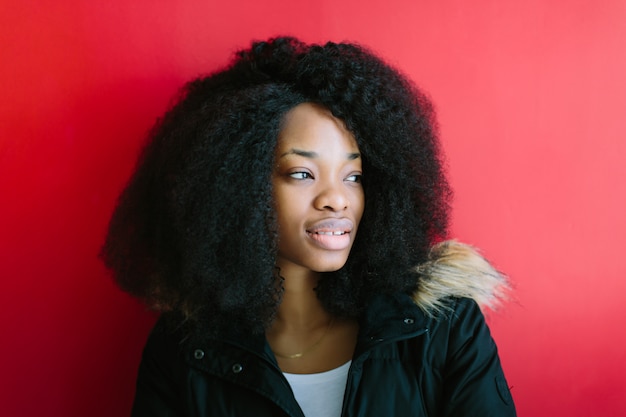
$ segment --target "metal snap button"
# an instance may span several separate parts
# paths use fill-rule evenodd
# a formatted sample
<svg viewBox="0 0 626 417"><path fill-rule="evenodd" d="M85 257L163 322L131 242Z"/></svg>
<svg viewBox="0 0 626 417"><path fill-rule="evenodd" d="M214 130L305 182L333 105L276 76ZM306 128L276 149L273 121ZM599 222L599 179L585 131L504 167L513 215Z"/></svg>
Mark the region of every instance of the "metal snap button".
<svg viewBox="0 0 626 417"><path fill-rule="evenodd" d="M239 373L243 370L243 366L241 364L237 363L233 365L232 368L233 373L235 373L235 374Z"/></svg>
<svg viewBox="0 0 626 417"><path fill-rule="evenodd" d="M194 352L194 358L198 360L200 360L204 358L205 354L201 349L196 349Z"/></svg>
<svg viewBox="0 0 626 417"><path fill-rule="evenodd" d="M414 319L410 318L406 318L402 321L406 324L412 324L414 323Z"/></svg>

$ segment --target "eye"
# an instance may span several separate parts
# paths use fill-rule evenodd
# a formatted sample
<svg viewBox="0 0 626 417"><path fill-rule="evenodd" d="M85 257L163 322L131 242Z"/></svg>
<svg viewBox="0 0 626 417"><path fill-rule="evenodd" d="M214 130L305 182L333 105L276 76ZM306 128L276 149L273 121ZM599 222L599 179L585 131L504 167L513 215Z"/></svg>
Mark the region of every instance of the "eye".
<svg viewBox="0 0 626 417"><path fill-rule="evenodd" d="M353 174L349 176L344 180L351 182L357 183L361 183L362 177L362 175L360 174Z"/></svg>
<svg viewBox="0 0 626 417"><path fill-rule="evenodd" d="M312 179L313 177L311 174L311 173L304 171L300 171L296 172L293 172L288 174L289 177L297 180Z"/></svg>

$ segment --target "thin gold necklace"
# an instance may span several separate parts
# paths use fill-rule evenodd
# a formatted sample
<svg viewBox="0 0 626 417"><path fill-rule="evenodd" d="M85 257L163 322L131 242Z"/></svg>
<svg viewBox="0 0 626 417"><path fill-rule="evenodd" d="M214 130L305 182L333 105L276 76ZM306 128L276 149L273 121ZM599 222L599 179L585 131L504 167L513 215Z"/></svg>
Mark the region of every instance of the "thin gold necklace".
<svg viewBox="0 0 626 417"><path fill-rule="evenodd" d="M330 330L334 322L334 317L331 318L324 332L318 340L313 344L307 348L300 352L293 354L287 355L289 354L283 354L272 350L275 356L285 359L298 359L317 348L321 343Z"/></svg>

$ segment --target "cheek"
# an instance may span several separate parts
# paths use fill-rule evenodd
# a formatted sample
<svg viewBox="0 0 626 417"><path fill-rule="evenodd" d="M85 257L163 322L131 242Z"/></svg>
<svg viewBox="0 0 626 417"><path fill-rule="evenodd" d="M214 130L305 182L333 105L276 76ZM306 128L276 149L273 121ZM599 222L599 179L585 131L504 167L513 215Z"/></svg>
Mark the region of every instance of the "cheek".
<svg viewBox="0 0 626 417"><path fill-rule="evenodd" d="M285 193L275 193L275 208L277 212L277 216L279 227L279 234L287 234L294 231L293 230L297 225L300 218L300 208L297 204L298 200L292 196L290 197ZM281 236L284 238L289 236Z"/></svg>
<svg viewBox="0 0 626 417"><path fill-rule="evenodd" d="M355 215L359 221L362 217L364 211L365 205L365 198L363 190L362 190L356 195L353 205L354 203L355 211Z"/></svg>

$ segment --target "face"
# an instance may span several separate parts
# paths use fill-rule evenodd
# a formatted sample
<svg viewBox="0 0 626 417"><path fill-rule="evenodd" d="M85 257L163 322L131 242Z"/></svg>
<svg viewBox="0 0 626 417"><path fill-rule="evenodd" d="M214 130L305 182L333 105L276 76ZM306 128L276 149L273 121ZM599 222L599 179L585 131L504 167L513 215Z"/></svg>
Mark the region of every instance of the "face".
<svg viewBox="0 0 626 417"><path fill-rule="evenodd" d="M360 153L354 136L328 110L310 103L304 103L295 107L285 115L275 154L275 165L272 178L275 206L277 211L279 240L278 265L285 277L294 272L326 272L338 270L345 264L354 241L364 208L364 194L361 182L362 164Z"/></svg>

